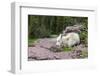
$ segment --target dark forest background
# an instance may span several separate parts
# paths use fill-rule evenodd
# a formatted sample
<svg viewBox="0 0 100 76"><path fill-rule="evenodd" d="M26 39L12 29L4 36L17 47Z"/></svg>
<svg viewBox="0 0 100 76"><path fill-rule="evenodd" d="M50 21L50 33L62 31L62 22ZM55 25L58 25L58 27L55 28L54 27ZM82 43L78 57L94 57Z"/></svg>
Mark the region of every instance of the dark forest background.
<svg viewBox="0 0 100 76"><path fill-rule="evenodd" d="M86 17L75 17L71 16L73 17L69 16L50 16L36 15L28 15L28 35L29 39L34 38L40 38L51 37L51 35L60 35L58 34L62 33L63 30L68 26L72 26L78 24L83 25L84 28L80 35L82 40L85 41L86 41L87 37L87 33L88 27L87 28L88 22L88 18Z"/></svg>

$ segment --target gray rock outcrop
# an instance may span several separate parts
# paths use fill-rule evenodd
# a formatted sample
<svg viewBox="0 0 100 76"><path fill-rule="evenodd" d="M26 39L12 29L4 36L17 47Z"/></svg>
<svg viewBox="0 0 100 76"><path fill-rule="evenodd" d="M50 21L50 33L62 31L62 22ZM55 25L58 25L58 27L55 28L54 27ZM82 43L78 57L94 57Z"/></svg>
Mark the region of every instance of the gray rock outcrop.
<svg viewBox="0 0 100 76"><path fill-rule="evenodd" d="M80 33L82 28L83 28L82 25L73 25L75 26L70 26L66 27L64 31L63 30L63 35L67 34L65 33L73 32Z"/></svg>

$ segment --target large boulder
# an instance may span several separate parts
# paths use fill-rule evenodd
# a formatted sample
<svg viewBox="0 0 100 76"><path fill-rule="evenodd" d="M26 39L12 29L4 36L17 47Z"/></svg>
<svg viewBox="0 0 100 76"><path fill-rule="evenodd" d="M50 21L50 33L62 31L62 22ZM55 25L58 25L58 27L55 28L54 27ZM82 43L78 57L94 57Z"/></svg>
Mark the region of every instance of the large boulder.
<svg viewBox="0 0 100 76"><path fill-rule="evenodd" d="M63 30L63 35L66 35L66 33L73 32L80 33L82 28L83 28L82 25L72 25L74 26L70 26L66 27L64 31Z"/></svg>
<svg viewBox="0 0 100 76"><path fill-rule="evenodd" d="M55 59L54 54L47 49L39 47L29 47L28 50L29 50L28 53L28 57L29 59L40 60L50 60L53 59L51 60Z"/></svg>

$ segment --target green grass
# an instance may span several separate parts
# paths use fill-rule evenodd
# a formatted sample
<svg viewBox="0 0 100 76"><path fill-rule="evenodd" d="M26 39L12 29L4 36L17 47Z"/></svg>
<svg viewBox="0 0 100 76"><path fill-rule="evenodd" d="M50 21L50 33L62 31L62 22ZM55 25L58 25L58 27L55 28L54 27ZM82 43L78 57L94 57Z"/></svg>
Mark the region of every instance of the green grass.
<svg viewBox="0 0 100 76"><path fill-rule="evenodd" d="M37 38L29 38L28 41L28 45L33 45L31 44L37 43L35 42L39 39Z"/></svg>
<svg viewBox="0 0 100 76"><path fill-rule="evenodd" d="M84 58L88 57L88 51L82 51L82 53L81 57Z"/></svg>
<svg viewBox="0 0 100 76"><path fill-rule="evenodd" d="M49 36L51 37L49 38L55 38L59 36L55 34L53 34Z"/></svg>
<svg viewBox="0 0 100 76"><path fill-rule="evenodd" d="M72 49L72 47L63 47L63 49L65 52L73 50Z"/></svg>

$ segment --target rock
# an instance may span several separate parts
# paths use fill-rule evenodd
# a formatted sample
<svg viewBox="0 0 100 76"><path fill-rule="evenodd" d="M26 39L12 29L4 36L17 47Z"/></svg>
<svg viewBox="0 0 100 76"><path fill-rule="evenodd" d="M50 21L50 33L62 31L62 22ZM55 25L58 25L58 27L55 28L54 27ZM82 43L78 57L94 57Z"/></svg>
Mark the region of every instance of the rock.
<svg viewBox="0 0 100 76"><path fill-rule="evenodd" d="M81 56L80 56L82 51L86 51L87 53L87 47L83 44L78 45L73 47L74 48L70 51L65 52L62 48L63 47L57 47L54 42L56 40L54 39L49 38L47 39L42 39L38 42L40 43L38 43L33 47L28 47L28 60L30 61L34 60L32 61L37 60L50 60L65 59L69 59L82 58ZM85 58L87 57L86 55Z"/></svg>
<svg viewBox="0 0 100 76"><path fill-rule="evenodd" d="M71 56L74 60L76 58L80 58L82 54L82 51L80 50L74 50L71 55Z"/></svg>
<svg viewBox="0 0 100 76"><path fill-rule="evenodd" d="M54 54L60 58L58 59L72 59L72 58L70 54L70 52L57 52Z"/></svg>
<svg viewBox="0 0 100 76"><path fill-rule="evenodd" d="M52 46L49 50L53 52L59 52L63 51L62 47L54 46Z"/></svg>
<svg viewBox="0 0 100 76"><path fill-rule="evenodd" d="M84 44L80 44L80 45L74 47L73 49L76 50L82 50L80 51L88 50L86 46Z"/></svg>
<svg viewBox="0 0 100 76"><path fill-rule="evenodd" d="M52 52L51 52L47 49L39 47L30 47L28 53L28 58L32 59L30 58L37 60L47 60L50 59L48 60L52 59L56 59L55 58Z"/></svg>
<svg viewBox="0 0 100 76"><path fill-rule="evenodd" d="M48 49L55 45L56 43L56 39L52 39L51 37L51 39L45 38L44 39L40 39L39 41L40 42L35 45L38 46L39 46L43 48L48 48Z"/></svg>
<svg viewBox="0 0 100 76"><path fill-rule="evenodd" d="M66 27L66 28L63 32L64 35L66 35L66 33L73 32L80 33L82 28L83 28L82 25L73 25L75 26L70 26Z"/></svg>

